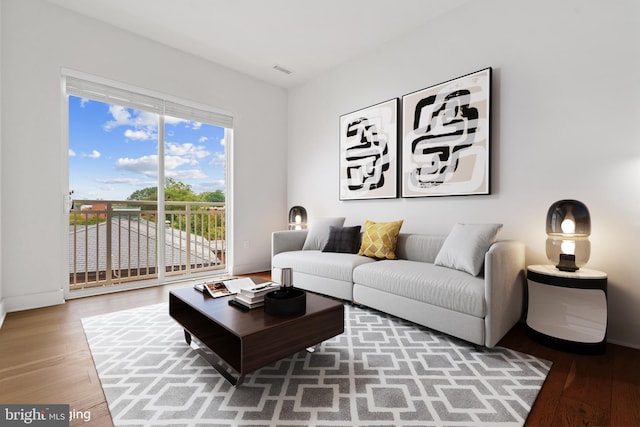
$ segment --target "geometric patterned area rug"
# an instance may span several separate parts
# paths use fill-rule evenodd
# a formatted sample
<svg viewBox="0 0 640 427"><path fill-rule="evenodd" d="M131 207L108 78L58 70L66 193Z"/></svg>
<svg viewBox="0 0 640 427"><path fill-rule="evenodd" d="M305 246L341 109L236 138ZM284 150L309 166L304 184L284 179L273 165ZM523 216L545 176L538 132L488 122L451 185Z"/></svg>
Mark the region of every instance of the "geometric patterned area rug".
<svg viewBox="0 0 640 427"><path fill-rule="evenodd" d="M376 311L345 304L345 332L321 344L314 353L303 351L247 375L241 387L233 387L194 350L185 342L183 328L168 315L168 305L164 303L81 319L115 427L182 426L186 427L241 426L522 426L551 367L551 362L504 348L479 348L457 339Z"/></svg>

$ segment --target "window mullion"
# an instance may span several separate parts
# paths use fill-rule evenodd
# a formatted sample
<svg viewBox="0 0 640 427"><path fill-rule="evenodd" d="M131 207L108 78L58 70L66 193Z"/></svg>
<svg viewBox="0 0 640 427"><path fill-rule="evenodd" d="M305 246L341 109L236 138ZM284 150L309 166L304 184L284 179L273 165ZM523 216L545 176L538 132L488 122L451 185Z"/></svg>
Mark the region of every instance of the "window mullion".
<svg viewBox="0 0 640 427"><path fill-rule="evenodd" d="M158 278L161 282L165 280L166 267L165 265L166 255L165 257L166 246L165 242L166 238L165 205L165 172L164 165L165 161L164 154L165 150L164 133L164 115L158 114L158 143L157 141L158 160L157 211L158 209L157 224L157 251Z"/></svg>

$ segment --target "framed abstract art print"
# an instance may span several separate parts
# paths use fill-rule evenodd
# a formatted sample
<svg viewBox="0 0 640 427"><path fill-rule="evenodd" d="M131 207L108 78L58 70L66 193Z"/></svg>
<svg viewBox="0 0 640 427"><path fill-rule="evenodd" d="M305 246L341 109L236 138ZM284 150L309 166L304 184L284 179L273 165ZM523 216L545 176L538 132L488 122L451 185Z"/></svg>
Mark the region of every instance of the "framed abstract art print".
<svg viewBox="0 0 640 427"><path fill-rule="evenodd" d="M491 67L409 94L402 97L402 171L401 175L402 197L416 197L470 195L482 195L490 193L490 99Z"/></svg>
<svg viewBox="0 0 640 427"><path fill-rule="evenodd" d="M340 116L340 135L339 166L340 200L378 199L383 198L397 198L397 179L398 163L397 159L398 131L398 99L396 98L356 111Z"/></svg>

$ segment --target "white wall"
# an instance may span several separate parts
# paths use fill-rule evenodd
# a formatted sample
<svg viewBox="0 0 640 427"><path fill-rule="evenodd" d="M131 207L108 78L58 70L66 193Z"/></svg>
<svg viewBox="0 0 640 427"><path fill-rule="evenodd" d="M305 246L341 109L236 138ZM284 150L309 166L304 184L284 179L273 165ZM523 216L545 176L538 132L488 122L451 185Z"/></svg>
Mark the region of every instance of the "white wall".
<svg viewBox="0 0 640 427"><path fill-rule="evenodd" d="M0 327L2 326L6 313L3 295L2 266L2 246L0 243ZM2 175L0 172L0 242L2 242ZM0 31L0 100L2 99L2 54L1 56L2 48L2 31ZM2 164L2 104L0 101L0 165ZM2 12L3 6L0 1L0 24L2 21Z"/></svg>
<svg viewBox="0 0 640 427"><path fill-rule="evenodd" d="M65 211L63 202L67 189L67 146L62 137L64 128L61 89L61 68L68 68L223 109L234 114L233 180L234 186L233 240L237 243L232 253L234 273L269 270L270 266L270 234L272 230L284 228L286 223L286 114L287 96L286 91L222 67L38 0L2 0L2 199L2 294L8 311L62 302L66 276Z"/></svg>
<svg viewBox="0 0 640 427"><path fill-rule="evenodd" d="M347 216L347 224L362 224L365 218L378 221L404 219L403 231L446 234L456 222L503 222L500 238L521 240L527 245L527 264L548 262L544 253L546 209L555 201L566 198L580 199L589 207L592 218L592 255L588 267L609 273L609 341L640 348L640 263L637 258L640 251L640 81L640 3L631 0L515 2L508 0L472 2L418 30L347 63L289 93L288 205L302 204L314 216ZM493 67L492 121L492 195L480 196L356 201L338 201L338 121L340 115L488 67Z"/></svg>

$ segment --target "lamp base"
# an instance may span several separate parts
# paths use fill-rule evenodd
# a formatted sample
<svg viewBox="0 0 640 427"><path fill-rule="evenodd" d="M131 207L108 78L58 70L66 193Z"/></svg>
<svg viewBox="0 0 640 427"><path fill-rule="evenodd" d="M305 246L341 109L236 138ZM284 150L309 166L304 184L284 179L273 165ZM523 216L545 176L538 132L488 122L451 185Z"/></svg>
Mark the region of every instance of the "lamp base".
<svg viewBox="0 0 640 427"><path fill-rule="evenodd" d="M570 272L574 272L580 269L575 263L575 255L563 254L559 254L559 264L555 267L562 271Z"/></svg>

